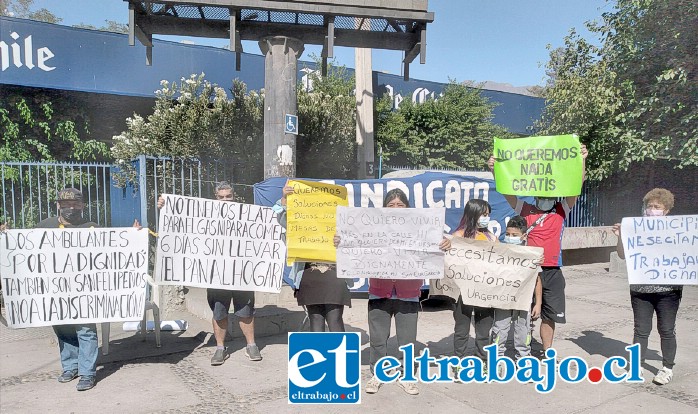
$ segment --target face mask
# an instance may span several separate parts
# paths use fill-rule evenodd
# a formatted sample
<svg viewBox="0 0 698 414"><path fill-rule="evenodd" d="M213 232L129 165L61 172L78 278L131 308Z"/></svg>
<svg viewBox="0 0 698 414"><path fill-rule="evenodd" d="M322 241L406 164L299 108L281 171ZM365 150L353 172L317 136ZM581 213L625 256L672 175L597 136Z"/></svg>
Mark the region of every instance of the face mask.
<svg viewBox="0 0 698 414"><path fill-rule="evenodd" d="M644 216L651 217L662 216L666 215L664 213L664 210L660 210L647 208L644 212Z"/></svg>
<svg viewBox="0 0 698 414"><path fill-rule="evenodd" d="M81 219L83 214L82 209L72 208L61 208L59 212L60 216L67 222L71 224Z"/></svg>
<svg viewBox="0 0 698 414"><path fill-rule="evenodd" d="M536 205L538 209L544 211L548 211L554 208L556 201L555 199L543 198L538 198L540 199L536 199Z"/></svg>
<svg viewBox="0 0 698 414"><path fill-rule="evenodd" d="M478 220L478 228L487 228L490 221L490 218L486 216L481 216Z"/></svg>
<svg viewBox="0 0 698 414"><path fill-rule="evenodd" d="M521 245L522 243L522 241L520 237L516 236L505 236L504 239L504 243L508 244Z"/></svg>

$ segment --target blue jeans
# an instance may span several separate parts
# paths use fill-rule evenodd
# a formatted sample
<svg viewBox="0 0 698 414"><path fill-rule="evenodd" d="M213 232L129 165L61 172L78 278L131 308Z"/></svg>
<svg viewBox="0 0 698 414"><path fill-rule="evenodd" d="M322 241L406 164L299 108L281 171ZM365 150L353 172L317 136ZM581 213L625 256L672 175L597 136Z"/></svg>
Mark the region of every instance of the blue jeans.
<svg viewBox="0 0 698 414"><path fill-rule="evenodd" d="M57 336L59 345L60 355L63 371L73 370L77 370L80 376L96 376L96 363L98 355L98 338L95 324L75 325L70 325L54 325L53 328Z"/></svg>
<svg viewBox="0 0 698 414"><path fill-rule="evenodd" d="M676 318L682 295L682 290L675 290L670 292L650 293L641 293L630 291L631 303L634 315L634 332L633 343L639 343L641 347L641 358L643 362L647 353L648 339L652 329L653 315L657 314L657 329L661 340L660 344L663 360L663 366L672 369L674 364L677 348L677 343L675 334Z"/></svg>

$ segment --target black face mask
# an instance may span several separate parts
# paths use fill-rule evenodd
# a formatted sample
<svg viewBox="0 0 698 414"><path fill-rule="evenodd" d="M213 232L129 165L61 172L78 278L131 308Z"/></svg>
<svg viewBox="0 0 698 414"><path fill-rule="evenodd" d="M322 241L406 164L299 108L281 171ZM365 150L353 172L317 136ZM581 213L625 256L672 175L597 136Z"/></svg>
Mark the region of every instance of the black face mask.
<svg viewBox="0 0 698 414"><path fill-rule="evenodd" d="M60 216L68 223L72 224L81 220L83 212L82 209L72 208L61 208L59 211Z"/></svg>

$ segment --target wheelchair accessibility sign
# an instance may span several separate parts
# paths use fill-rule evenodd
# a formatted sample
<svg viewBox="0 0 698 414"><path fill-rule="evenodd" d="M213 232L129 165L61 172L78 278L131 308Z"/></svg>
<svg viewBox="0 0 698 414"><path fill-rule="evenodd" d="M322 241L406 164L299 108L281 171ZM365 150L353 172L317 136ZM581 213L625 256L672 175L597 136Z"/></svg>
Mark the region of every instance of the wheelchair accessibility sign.
<svg viewBox="0 0 698 414"><path fill-rule="evenodd" d="M298 117L295 115L286 114L285 117L285 128L284 132L289 134L293 134L298 135Z"/></svg>

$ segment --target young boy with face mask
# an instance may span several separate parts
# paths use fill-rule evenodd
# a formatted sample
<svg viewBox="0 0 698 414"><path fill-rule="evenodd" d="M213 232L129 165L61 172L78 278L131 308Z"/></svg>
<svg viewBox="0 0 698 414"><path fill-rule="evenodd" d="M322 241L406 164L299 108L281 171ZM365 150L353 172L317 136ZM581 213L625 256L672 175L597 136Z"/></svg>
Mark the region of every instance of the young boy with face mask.
<svg viewBox="0 0 698 414"><path fill-rule="evenodd" d="M498 355L503 356L506 351L506 342L509 335L510 327L513 320L514 328L514 336L515 360L530 355L531 330L530 329L531 320L536 320L540 316L542 301L542 287L540 275L538 275L534 292L534 300L531 313L519 310L501 309L495 309L494 314L494 322L492 330L492 343L498 344ZM526 219L518 215L511 218L507 224L505 232L504 243L515 245L526 245L527 229Z"/></svg>

